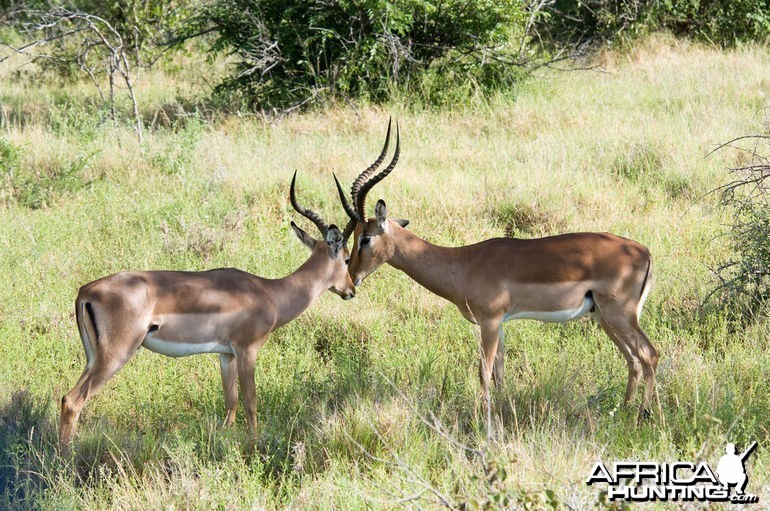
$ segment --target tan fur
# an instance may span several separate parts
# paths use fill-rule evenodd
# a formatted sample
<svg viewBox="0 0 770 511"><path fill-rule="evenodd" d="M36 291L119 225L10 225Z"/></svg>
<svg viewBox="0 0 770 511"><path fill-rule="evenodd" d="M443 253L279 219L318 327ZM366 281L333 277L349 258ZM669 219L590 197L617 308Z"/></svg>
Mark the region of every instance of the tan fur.
<svg viewBox="0 0 770 511"><path fill-rule="evenodd" d="M455 304L465 318L480 325L482 341L480 373L487 409L490 379L499 385L503 378L502 322L508 317L522 312L547 312L580 309L590 292L596 310L592 313L626 359L629 373L625 397L626 404L632 399L637 382L643 377L646 385L641 407L647 411L654 387L658 353L638 324L638 315L651 278L651 259L649 251L637 242L606 233L575 233L536 239L497 238L466 246L453 248L436 246L412 234L395 221L386 218L385 204L379 201L376 218L357 223L349 271L356 285L383 263L387 263L403 271L424 287ZM359 244L363 238L369 239L366 245Z"/></svg>
<svg viewBox="0 0 770 511"><path fill-rule="evenodd" d="M313 248L310 258L292 274L282 279L266 279L232 268L198 272L156 271L118 273L87 284L80 289L76 301L77 321L88 360L84 371L75 386L62 400L59 441L62 450L66 451L74 433L82 407L115 373L123 367L143 343L153 338L168 346L183 342L188 354L207 352L220 353L219 359L226 410L225 426L234 422L238 393L236 375L239 381L250 433L255 436L257 428L254 368L257 353L271 332L301 314L328 288L346 299L354 297L355 289L347 272L347 247L333 252L326 240L315 241L300 229L295 228L301 240ZM335 227L329 231L338 237L330 241L340 246L344 242Z"/></svg>

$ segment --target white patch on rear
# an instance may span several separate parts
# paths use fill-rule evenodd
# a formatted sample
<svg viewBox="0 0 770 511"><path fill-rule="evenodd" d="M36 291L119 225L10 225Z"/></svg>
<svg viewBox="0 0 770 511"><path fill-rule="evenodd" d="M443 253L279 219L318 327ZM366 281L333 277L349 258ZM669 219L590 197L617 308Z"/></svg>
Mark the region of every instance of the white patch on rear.
<svg viewBox="0 0 770 511"><path fill-rule="evenodd" d="M162 354L171 357L180 357L192 355L209 353L226 354L233 354L233 350L229 343L225 344L215 341L195 343L196 342L181 342L164 340L154 336L149 333L142 342L142 346L154 352Z"/></svg>
<svg viewBox="0 0 770 511"><path fill-rule="evenodd" d="M593 300L590 296L586 296L583 303L580 308L552 311L529 311L509 312L504 316L503 321L507 321L513 319L531 319L546 322L554 322L559 323L566 322L578 319L590 311L594 304Z"/></svg>
<svg viewBox="0 0 770 511"><path fill-rule="evenodd" d="M652 282L651 273L651 266L647 275L637 308L637 322L641 315L644 304L647 298L650 291Z"/></svg>
<svg viewBox="0 0 770 511"><path fill-rule="evenodd" d="M86 356L86 370L89 370L93 367L94 355L91 342L96 341L89 338L85 324L86 321L96 321L87 313L86 306L86 302L84 301L79 305L81 306L80 315L81 320L79 325L80 335Z"/></svg>

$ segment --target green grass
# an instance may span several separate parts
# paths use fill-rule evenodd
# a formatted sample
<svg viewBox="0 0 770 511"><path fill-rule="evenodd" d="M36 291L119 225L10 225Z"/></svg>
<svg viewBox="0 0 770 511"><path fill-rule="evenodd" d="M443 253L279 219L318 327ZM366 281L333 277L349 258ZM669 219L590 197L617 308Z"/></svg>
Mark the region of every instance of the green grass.
<svg viewBox="0 0 770 511"><path fill-rule="evenodd" d="M621 459L677 461L703 459L715 465L726 443L758 440L761 448L751 457L749 491L770 502L770 339L767 322L744 328L728 322L725 312L700 303L713 284L708 268L729 255L718 235L725 217L707 191L728 179L726 169L741 157L727 150L705 158L713 147L735 136L762 131L770 80L770 51L752 46L723 52L659 37L624 53L603 55L606 72L541 72L514 93L439 112L402 106L339 108L291 116L271 125L249 117L181 120L152 127L139 148L130 126L101 123L89 85L37 83L1 67L0 198L0 361L0 509L346 509L439 508L426 484L456 504L475 510L496 494L518 509L592 509L599 491L583 484L594 462ZM391 113L401 126L402 156L396 170L371 193L370 203L384 197L393 216L410 219L410 230L438 244L460 245L499 235L536 236L581 230L611 231L648 245L654 258L654 283L641 323L661 354L654 418L637 426L633 414L615 410L622 398L627 368L613 344L589 319L563 326L521 321L506 324L506 386L495 395L498 441L487 445L479 399L477 334L455 309L388 266L366 280L350 303L328 293L299 319L274 333L257 358L259 439L250 447L242 413L230 431L219 428L224 415L216 358L207 356L171 359L141 350L84 409L72 459L62 460L55 452L59 400L81 373L85 359L74 322L73 303L80 284L123 269L204 269L231 265L269 278L289 274L309 255L290 233L289 220L299 221L287 201L290 174L297 168L300 201L339 225L347 220L335 197L331 171L347 183L377 155ZM145 117L201 96L200 85L157 73L146 76L137 89ZM505 470L505 477L490 483L480 461L425 424L434 413L453 438L476 449L487 446L487 459Z"/></svg>

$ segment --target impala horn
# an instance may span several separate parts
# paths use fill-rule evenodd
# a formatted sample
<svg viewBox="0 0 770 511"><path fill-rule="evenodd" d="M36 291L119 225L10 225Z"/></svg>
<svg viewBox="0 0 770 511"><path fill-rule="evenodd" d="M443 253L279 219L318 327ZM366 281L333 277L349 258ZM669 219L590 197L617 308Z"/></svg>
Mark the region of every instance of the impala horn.
<svg viewBox="0 0 770 511"><path fill-rule="evenodd" d="M377 169L384 159L385 156L389 147L392 120L391 116L389 120L385 143L381 152L377 159L354 180L351 189L351 197L355 206L358 202L357 198L361 188L367 180L372 172ZM366 219L365 213L359 211L360 218L364 220Z"/></svg>
<svg viewBox="0 0 770 511"><path fill-rule="evenodd" d="M389 120L385 143L378 158L355 179L352 185L350 194L353 202L353 206L347 201L346 197L338 178L334 175L335 182L342 205L350 219L342 233L344 240L347 240L354 229L357 222L364 222L366 218L364 203L366 194L375 184L383 179L391 172L397 162L400 150L399 149L399 130L397 122L397 135L396 150L393 158L386 169L369 180L370 175L378 168L386 156L389 145L392 122L392 117Z"/></svg>
<svg viewBox="0 0 770 511"><path fill-rule="evenodd" d="M321 232L321 234L325 237L329 228L322 218L316 213L299 205L296 199L295 190L295 184L297 172L296 169L291 182L290 191L290 201L293 207L297 212L311 221L312 221Z"/></svg>
<svg viewBox="0 0 770 511"><path fill-rule="evenodd" d="M392 160L384 170L367 180L362 186L356 186L363 175L370 171L369 169L365 170L354 183L351 192L358 216L362 219L366 219L365 208L365 201L367 193L378 183L386 177L394 168L398 160L400 152L400 140L399 127L397 122L396 127L396 148ZM387 139L383 153L384 154L388 145ZM389 123L388 138L390 133L390 125Z"/></svg>
<svg viewBox="0 0 770 511"><path fill-rule="evenodd" d="M346 243L350 235L353 231L357 222L362 221L355 209L349 204L339 181L335 174L333 175L340 199L344 208L350 219L347 224L342 233L343 239L343 243Z"/></svg>

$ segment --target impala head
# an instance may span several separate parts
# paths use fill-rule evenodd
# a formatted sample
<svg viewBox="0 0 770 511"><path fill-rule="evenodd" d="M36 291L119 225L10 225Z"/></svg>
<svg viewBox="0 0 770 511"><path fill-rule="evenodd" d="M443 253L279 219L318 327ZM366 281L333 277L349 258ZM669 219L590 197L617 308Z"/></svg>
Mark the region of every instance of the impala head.
<svg viewBox="0 0 770 511"><path fill-rule="evenodd" d="M363 279L392 257L396 247L392 232L408 225L408 220L388 219L386 203L381 199L375 204L375 217L367 218L365 211L365 203L367 192L391 172L397 163L400 151L399 129L397 124L396 146L393 158L386 168L374 176L370 177L383 161L388 149L392 123L389 121L385 144L377 160L360 174L353 183L351 190L352 207L348 202L339 182L335 175L335 180L341 202L350 219L342 235L346 239L353 233L354 243L348 268L349 273L356 285L360 284Z"/></svg>
<svg viewBox="0 0 770 511"><path fill-rule="evenodd" d="M316 239L300 228L292 221L291 226L298 239L312 251L314 255L323 258L327 258L331 266L331 281L329 290L340 296L345 300L349 300L355 296L355 288L348 270L349 252L347 248L347 239L335 224L327 225L318 214L299 205L296 199L295 190L296 170L290 186L290 202L296 211L314 223L322 235L322 239Z"/></svg>

